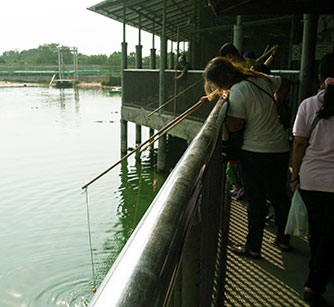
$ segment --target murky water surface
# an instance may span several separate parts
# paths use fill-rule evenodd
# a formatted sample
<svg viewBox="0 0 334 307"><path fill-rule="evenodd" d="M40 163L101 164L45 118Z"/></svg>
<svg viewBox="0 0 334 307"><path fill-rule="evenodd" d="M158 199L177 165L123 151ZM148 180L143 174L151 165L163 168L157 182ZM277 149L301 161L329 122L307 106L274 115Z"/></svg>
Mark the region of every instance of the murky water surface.
<svg viewBox="0 0 334 307"><path fill-rule="evenodd" d="M85 90L41 88L23 88L0 88L0 260L0 306L87 306L92 296L91 291L93 283L88 237L85 196L81 187L120 158L119 138L120 94L107 91L89 89ZM93 253L96 284L100 284L138 221L156 194L152 186L154 179L158 179L158 189L163 184L164 178L156 174L148 152L144 152L141 163L137 163L134 156L88 188ZM134 127L129 126L129 146L134 146ZM148 138L148 131L143 130L143 139Z"/></svg>

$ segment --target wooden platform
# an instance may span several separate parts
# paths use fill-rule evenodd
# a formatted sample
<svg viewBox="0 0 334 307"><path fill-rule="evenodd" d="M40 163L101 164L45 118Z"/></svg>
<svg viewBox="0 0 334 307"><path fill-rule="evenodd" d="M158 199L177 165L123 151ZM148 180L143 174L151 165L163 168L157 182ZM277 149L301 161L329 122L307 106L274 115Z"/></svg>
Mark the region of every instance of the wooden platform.
<svg viewBox="0 0 334 307"><path fill-rule="evenodd" d="M262 253L262 259L251 259L233 254L230 250L230 243L244 243L247 231L246 203L240 202L232 199L231 208L229 239L227 258L227 267L225 287L225 301L224 306L288 306L310 306L302 300L304 289L304 285L308 272L309 248L307 238L302 238L292 237L291 242L293 249L291 252L283 252L269 242L275 230L275 226L273 222L269 222L265 229ZM334 306L334 279L333 277L324 296L326 303L318 306Z"/></svg>

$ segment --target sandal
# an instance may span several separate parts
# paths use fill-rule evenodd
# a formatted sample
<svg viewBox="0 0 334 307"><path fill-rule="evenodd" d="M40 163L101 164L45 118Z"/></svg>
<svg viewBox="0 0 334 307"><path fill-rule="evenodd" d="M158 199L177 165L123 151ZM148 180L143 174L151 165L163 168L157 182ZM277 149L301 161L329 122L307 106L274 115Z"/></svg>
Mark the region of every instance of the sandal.
<svg viewBox="0 0 334 307"><path fill-rule="evenodd" d="M232 245L231 250L234 254L238 255L252 258L256 259L260 259L261 258L261 254L256 252L250 251L246 246L240 245Z"/></svg>
<svg viewBox="0 0 334 307"><path fill-rule="evenodd" d="M284 252L288 252L291 251L292 248L291 245L289 245L281 243L276 239L278 238L272 238L268 240L270 241L269 242L279 248Z"/></svg>
<svg viewBox="0 0 334 307"><path fill-rule="evenodd" d="M312 304L319 303L322 297L321 294L316 293L311 289L307 287L306 287L304 292L304 296L303 297L304 301L308 302Z"/></svg>

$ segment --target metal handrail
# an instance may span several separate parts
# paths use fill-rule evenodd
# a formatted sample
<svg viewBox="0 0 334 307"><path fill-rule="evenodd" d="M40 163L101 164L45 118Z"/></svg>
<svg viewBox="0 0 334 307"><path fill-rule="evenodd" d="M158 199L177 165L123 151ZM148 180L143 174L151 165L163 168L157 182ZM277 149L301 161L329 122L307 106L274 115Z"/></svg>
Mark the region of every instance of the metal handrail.
<svg viewBox="0 0 334 307"><path fill-rule="evenodd" d="M183 248L187 234L191 227L198 208L197 199L203 184L203 174L207 171L207 167L214 152L217 148L223 117L222 110L223 101L218 101L197 136L192 142L170 175L138 225L91 301L90 306L98 307L103 306L142 307L166 306L168 302L179 265L182 258ZM216 190L221 188L221 182L217 182Z"/></svg>

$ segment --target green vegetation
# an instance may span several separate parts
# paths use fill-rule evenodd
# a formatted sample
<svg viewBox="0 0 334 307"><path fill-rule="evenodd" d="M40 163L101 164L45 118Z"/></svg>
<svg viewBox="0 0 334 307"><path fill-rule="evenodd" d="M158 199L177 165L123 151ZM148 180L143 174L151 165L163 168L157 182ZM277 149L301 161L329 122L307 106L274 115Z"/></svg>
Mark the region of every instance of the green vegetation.
<svg viewBox="0 0 334 307"><path fill-rule="evenodd" d="M119 74L110 74L100 83L104 86L121 86L121 75Z"/></svg>
<svg viewBox="0 0 334 307"><path fill-rule="evenodd" d="M52 75L58 71L58 50L59 44L52 43L41 45L36 48L21 51L15 50L5 51L0 57L0 75L3 80L7 80L5 76L11 76L10 80L18 81L12 77L16 76L18 78L25 78L28 80L38 80L36 76L41 76L41 80L45 80L46 75ZM118 50L109 55L104 54L92 55L78 54L79 75L87 75L92 74L99 75L105 75L101 85L121 86L121 69L122 53ZM69 53L63 53L65 70L69 73L73 73L73 54ZM136 52L130 52L127 57L127 68L136 68ZM150 56L142 58L142 68L146 69L150 68L151 60ZM156 68L159 69L160 65L160 56L156 54ZM167 63L169 63L170 57L170 53L168 53ZM174 63L177 63L175 54Z"/></svg>
<svg viewBox="0 0 334 307"><path fill-rule="evenodd" d="M0 64L5 65L45 65L49 66L54 65L58 65L58 48L59 44L45 44L40 46L37 48L20 51L15 50L5 51L0 57ZM104 54L92 55L88 56L80 53L78 55L78 65L96 65L112 67L114 71L121 71L121 59L122 57L121 52L117 51L108 56ZM136 65L136 56L135 52L131 52L128 56L128 67L133 69ZM64 53L64 64L73 64L73 55L69 53ZM149 68L150 64L150 57L143 57L143 68ZM159 62L159 56L157 56L157 65Z"/></svg>

